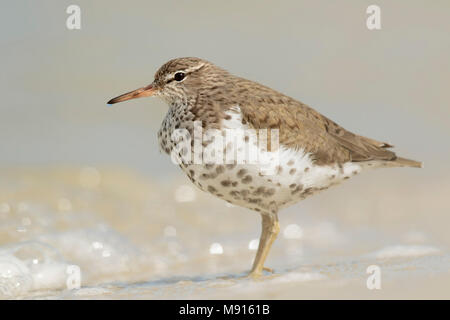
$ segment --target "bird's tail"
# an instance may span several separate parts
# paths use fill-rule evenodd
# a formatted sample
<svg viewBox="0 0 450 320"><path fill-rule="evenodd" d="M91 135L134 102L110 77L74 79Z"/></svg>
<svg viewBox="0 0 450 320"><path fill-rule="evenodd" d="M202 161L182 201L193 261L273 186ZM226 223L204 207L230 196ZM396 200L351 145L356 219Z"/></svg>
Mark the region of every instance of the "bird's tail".
<svg viewBox="0 0 450 320"><path fill-rule="evenodd" d="M397 159L390 161L397 166L402 167L411 167L422 168L424 167L423 162L420 162L404 158L400 157L395 158Z"/></svg>

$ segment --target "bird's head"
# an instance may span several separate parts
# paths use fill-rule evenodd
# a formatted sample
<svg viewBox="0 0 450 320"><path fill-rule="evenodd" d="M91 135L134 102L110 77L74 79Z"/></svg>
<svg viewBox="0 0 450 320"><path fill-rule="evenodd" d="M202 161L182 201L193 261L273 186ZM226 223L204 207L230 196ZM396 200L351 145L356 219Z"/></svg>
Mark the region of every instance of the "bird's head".
<svg viewBox="0 0 450 320"><path fill-rule="evenodd" d="M152 96L158 96L164 100L170 105L180 103L186 103L191 97L195 97L200 89L205 87L210 83L214 83L216 79L227 72L207 61L199 58L188 57L186 58L179 58L171 60L161 66L154 76L154 81L150 84L146 86L121 95L108 101L108 105L136 98Z"/></svg>

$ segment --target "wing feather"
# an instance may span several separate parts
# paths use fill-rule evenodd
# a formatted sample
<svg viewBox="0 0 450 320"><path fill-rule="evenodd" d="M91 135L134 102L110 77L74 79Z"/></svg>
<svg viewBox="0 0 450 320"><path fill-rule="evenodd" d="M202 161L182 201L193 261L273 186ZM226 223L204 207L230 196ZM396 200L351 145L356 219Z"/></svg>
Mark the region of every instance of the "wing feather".
<svg viewBox="0 0 450 320"><path fill-rule="evenodd" d="M243 100L239 98L243 119L256 129L275 128L279 129L280 144L292 148L301 148L312 155L318 164L341 163L350 161L391 160L397 159L395 153L386 149L392 147L389 143L381 142L352 133L308 106L262 85L243 79L240 88L240 94L245 96ZM242 90L246 87L251 87L251 90Z"/></svg>

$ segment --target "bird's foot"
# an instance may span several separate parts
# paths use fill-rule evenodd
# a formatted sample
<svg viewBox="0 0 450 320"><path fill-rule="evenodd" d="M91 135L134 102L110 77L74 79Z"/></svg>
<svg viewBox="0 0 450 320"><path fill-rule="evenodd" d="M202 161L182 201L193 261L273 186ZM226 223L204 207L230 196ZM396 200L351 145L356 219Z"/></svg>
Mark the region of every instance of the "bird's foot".
<svg viewBox="0 0 450 320"><path fill-rule="evenodd" d="M263 275L262 271L266 271L272 274L274 273L274 270L272 268L264 267L263 266L262 270L254 270L250 271L248 275L244 278L251 279L260 279Z"/></svg>
<svg viewBox="0 0 450 320"><path fill-rule="evenodd" d="M249 279L254 279L252 280L260 278L262 275L262 273L257 271L252 271L248 273L244 278Z"/></svg>
<svg viewBox="0 0 450 320"><path fill-rule="evenodd" d="M264 267L263 266L263 270L269 272L273 274L274 272L274 270L272 268Z"/></svg>

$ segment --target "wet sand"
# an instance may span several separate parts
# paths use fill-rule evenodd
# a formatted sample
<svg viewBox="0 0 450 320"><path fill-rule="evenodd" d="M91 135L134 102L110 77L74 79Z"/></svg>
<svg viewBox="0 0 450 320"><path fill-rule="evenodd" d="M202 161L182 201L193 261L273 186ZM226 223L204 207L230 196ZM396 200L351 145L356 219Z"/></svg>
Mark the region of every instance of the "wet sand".
<svg viewBox="0 0 450 320"><path fill-rule="evenodd" d="M428 179L413 187L415 170L389 170L367 173L285 210L280 213L281 231L266 264L275 270L274 274L266 273L259 281L245 279L255 253L260 225L259 216L248 210L232 206L198 190L182 175L166 181L155 181L123 168L63 167L2 168L0 170L0 297L6 299L39 298L64 299L211 299L281 299L352 298L375 299L406 298L450 298L450 265L448 224L450 220L447 199L450 189L447 179ZM370 265L380 266L381 274L381 290L369 290L365 284L369 275L366 271ZM81 289L67 290L67 267L77 265L81 271Z"/></svg>

